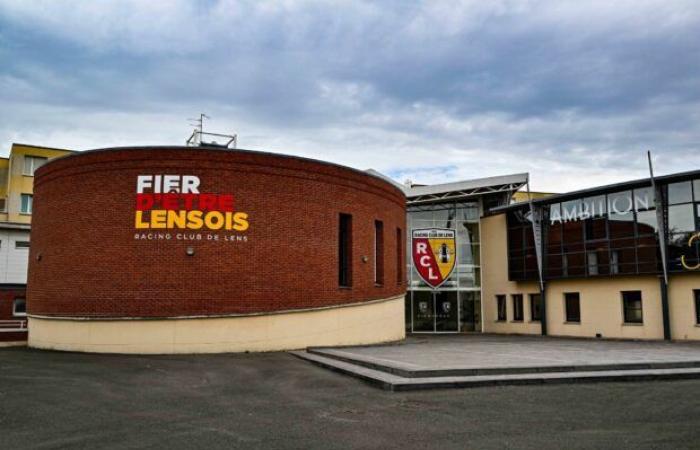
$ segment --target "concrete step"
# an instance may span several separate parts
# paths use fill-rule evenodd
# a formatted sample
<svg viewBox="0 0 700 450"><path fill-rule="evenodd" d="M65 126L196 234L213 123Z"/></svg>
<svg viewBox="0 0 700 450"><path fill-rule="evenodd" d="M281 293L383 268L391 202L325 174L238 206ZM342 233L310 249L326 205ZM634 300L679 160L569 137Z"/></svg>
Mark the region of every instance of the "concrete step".
<svg viewBox="0 0 700 450"><path fill-rule="evenodd" d="M306 351L292 351L292 355L331 370L358 378L382 389L393 391L402 391L432 389L459 388L468 388L490 386L547 384L558 384L588 382L608 382L695 379L700 378L700 367L680 368L582 371L550 372L461 376L422 377L404 377L310 352Z"/></svg>
<svg viewBox="0 0 700 450"><path fill-rule="evenodd" d="M695 368L700 368L700 361L674 361L604 364L560 365L537 366L462 368L421 369L396 361L388 361L339 349L323 348L308 348L307 352L317 355L384 372L406 378L447 377L475 376L488 375L529 374L564 372L584 372L631 370L676 369Z"/></svg>

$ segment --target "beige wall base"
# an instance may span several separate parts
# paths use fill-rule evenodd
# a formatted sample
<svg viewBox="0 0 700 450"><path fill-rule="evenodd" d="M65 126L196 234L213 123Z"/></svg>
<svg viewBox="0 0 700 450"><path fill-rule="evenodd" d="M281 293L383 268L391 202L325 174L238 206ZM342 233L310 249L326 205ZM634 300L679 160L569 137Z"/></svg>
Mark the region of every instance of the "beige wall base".
<svg viewBox="0 0 700 450"><path fill-rule="evenodd" d="M28 345L35 348L58 350L105 353L160 354L187 353L260 352L300 349L312 346L333 346L370 344L405 339L404 308L404 295L382 301L310 311L236 317L147 320L80 320L28 317L29 338Z"/></svg>
<svg viewBox="0 0 700 450"><path fill-rule="evenodd" d="M598 278L550 281L547 286L547 308L548 334L558 336L595 337L598 333L604 338L629 339L646 339L659 340L664 338L661 299L659 279L655 276L618 276L610 278ZM624 324L622 297L621 291L637 291L641 291L643 311L643 324ZM568 292L578 292L580 296L581 323L566 323L564 294Z"/></svg>
<svg viewBox="0 0 700 450"><path fill-rule="evenodd" d="M12 347L27 346L27 341L9 341L7 342L0 342L0 348L5 347Z"/></svg>
<svg viewBox="0 0 700 450"><path fill-rule="evenodd" d="M696 324L696 313L694 299L694 290L700 290L700 273L674 274L670 276L668 293L669 299L669 314L670 318L672 339L679 340L700 340L700 325Z"/></svg>

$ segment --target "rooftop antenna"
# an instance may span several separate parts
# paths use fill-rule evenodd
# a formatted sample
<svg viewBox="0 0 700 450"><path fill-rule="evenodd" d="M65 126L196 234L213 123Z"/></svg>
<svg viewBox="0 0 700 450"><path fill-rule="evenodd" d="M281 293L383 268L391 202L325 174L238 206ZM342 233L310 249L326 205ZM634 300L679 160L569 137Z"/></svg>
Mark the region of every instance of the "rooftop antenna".
<svg viewBox="0 0 700 450"><path fill-rule="evenodd" d="M231 135L205 132L204 133L203 128L204 119L211 119L211 117L203 113L200 113L199 118L192 118L188 119L191 126L195 126L195 128L190 136L186 141L186 145L192 147L214 147L231 149L235 149L237 145L237 134L233 134ZM225 142L220 143L212 138L221 138ZM210 137L210 139L202 139L206 136Z"/></svg>
<svg viewBox="0 0 700 450"><path fill-rule="evenodd" d="M195 130L197 130L197 128L200 133L203 133L203 125L204 119L211 119L211 117L203 113L200 113L199 118L197 119L190 118L189 121L194 122L189 125L196 126Z"/></svg>

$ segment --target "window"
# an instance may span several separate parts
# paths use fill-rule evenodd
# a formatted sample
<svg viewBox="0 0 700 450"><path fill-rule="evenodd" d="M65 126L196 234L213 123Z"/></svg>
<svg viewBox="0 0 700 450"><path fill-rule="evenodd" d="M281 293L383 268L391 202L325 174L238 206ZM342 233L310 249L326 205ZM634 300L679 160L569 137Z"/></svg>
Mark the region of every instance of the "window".
<svg viewBox="0 0 700 450"><path fill-rule="evenodd" d="M619 266L620 252L619 250L611 250L610 255L610 273L613 274L619 274L620 272Z"/></svg>
<svg viewBox="0 0 700 450"><path fill-rule="evenodd" d="M624 319L624 323L643 323L642 304L642 298L641 291L623 291L622 296Z"/></svg>
<svg viewBox="0 0 700 450"><path fill-rule="evenodd" d="M16 249L25 248L30 248L30 242L28 241L15 241L15 247Z"/></svg>
<svg viewBox="0 0 700 450"><path fill-rule="evenodd" d="M542 301L541 294L537 293L537 294L529 294L530 301L531 321L541 321L542 315Z"/></svg>
<svg viewBox="0 0 700 450"><path fill-rule="evenodd" d="M571 323L580 323L580 300L579 293L564 293L565 301L565 312L566 322Z"/></svg>
<svg viewBox="0 0 700 450"><path fill-rule="evenodd" d="M44 157L28 156L24 156L24 166L23 175L33 176L36 170L40 167L46 162L48 158Z"/></svg>
<svg viewBox="0 0 700 450"><path fill-rule="evenodd" d="M685 204L681 205L668 206L668 221L669 233L687 232L691 232L695 230L695 212L692 204Z"/></svg>
<svg viewBox="0 0 700 450"><path fill-rule="evenodd" d="M6 198L0 198L0 212L6 212L7 202Z"/></svg>
<svg viewBox="0 0 700 450"><path fill-rule="evenodd" d="M21 194L21 203L20 212L24 214L32 214L33 196L30 194Z"/></svg>
<svg viewBox="0 0 700 450"><path fill-rule="evenodd" d="M512 298L513 308L513 321L523 321L523 294L513 294L511 298Z"/></svg>
<svg viewBox="0 0 700 450"><path fill-rule="evenodd" d="M402 283L404 278L403 272L404 264L405 264L404 259L403 252L404 246L401 228L396 228L396 244L397 266L397 283Z"/></svg>
<svg viewBox="0 0 700 450"><path fill-rule="evenodd" d="M339 285L342 287L350 287L352 284L352 216L348 214L339 214L339 261L338 265L339 273Z"/></svg>
<svg viewBox="0 0 700 450"><path fill-rule="evenodd" d="M16 298L13 302L13 316L23 317L26 316L26 302L24 298Z"/></svg>
<svg viewBox="0 0 700 450"><path fill-rule="evenodd" d="M692 191L690 180L685 182L674 183L667 185L667 193L668 203L672 205L682 203L687 203L692 201Z"/></svg>
<svg viewBox="0 0 700 450"><path fill-rule="evenodd" d="M599 274L598 267L598 254L595 252L590 251L587 254L588 275L597 275Z"/></svg>
<svg viewBox="0 0 700 450"><path fill-rule="evenodd" d="M696 320L696 324L700 325L700 290L694 290L693 293L694 293L695 313Z"/></svg>
<svg viewBox="0 0 700 450"><path fill-rule="evenodd" d="M506 321L507 319L506 304L506 296L504 295L496 295L497 307L497 320L500 321Z"/></svg>
<svg viewBox="0 0 700 450"><path fill-rule="evenodd" d="M381 221L375 221L374 263L375 273L375 284L382 285L384 281L384 255L383 222Z"/></svg>

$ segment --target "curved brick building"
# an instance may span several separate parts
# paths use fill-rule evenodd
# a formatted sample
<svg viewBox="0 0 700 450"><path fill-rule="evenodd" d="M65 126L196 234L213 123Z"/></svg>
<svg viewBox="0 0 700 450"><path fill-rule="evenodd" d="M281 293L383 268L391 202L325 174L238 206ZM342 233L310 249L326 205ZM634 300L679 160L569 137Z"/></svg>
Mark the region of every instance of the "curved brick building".
<svg viewBox="0 0 700 450"><path fill-rule="evenodd" d="M405 198L401 189L371 174L319 161L251 151L180 147L104 149L78 153L50 162L36 172L28 289L29 345L34 347L95 352L166 353L280 350L317 345L363 344L404 338L404 283Z"/></svg>

